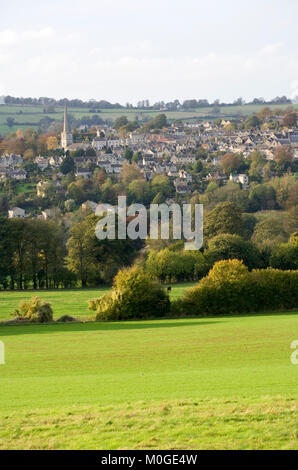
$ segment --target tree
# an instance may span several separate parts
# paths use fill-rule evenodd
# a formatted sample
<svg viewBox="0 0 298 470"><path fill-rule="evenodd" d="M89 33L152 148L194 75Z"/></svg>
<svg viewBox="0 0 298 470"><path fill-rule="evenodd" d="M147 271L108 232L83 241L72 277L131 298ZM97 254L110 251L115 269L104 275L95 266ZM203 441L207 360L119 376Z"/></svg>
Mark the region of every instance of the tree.
<svg viewBox="0 0 298 470"><path fill-rule="evenodd" d="M261 180L261 173L266 163L266 159L262 153L256 150L251 153L250 157L251 159L251 163L249 171L249 176L255 180Z"/></svg>
<svg viewBox="0 0 298 470"><path fill-rule="evenodd" d="M205 218L204 229L204 236L208 239L212 238L217 235L225 233L236 234L241 235L242 231L242 223L241 212L239 208L234 203L230 202L219 203Z"/></svg>
<svg viewBox="0 0 298 470"><path fill-rule="evenodd" d="M165 114L158 114L154 120L154 128L157 129L162 129L162 128L167 126L167 118Z"/></svg>
<svg viewBox="0 0 298 470"><path fill-rule="evenodd" d="M60 166L60 171L65 175L67 174L75 171L75 164L74 160L71 156L67 155L63 160Z"/></svg>
<svg viewBox="0 0 298 470"><path fill-rule="evenodd" d="M241 159L236 155L232 153L226 153L221 159L221 166L223 169L224 173L229 174L233 172L238 171L241 165Z"/></svg>
<svg viewBox="0 0 298 470"><path fill-rule="evenodd" d="M274 159L277 165L277 167L280 172L284 172L287 168L289 168L292 162L293 158L292 149L288 146L284 145L280 145L275 148L274 155Z"/></svg>
<svg viewBox="0 0 298 470"><path fill-rule="evenodd" d="M193 169L195 173L200 173L202 171L203 167L202 161L200 159L196 161L193 165Z"/></svg>
<svg viewBox="0 0 298 470"><path fill-rule="evenodd" d="M288 270L298 270L298 243L285 243L280 245L273 247L272 252L270 258L270 266L277 269Z"/></svg>
<svg viewBox="0 0 298 470"><path fill-rule="evenodd" d="M10 128L14 126L15 124L15 119L10 117L9 116L6 120L6 125Z"/></svg>
<svg viewBox="0 0 298 470"><path fill-rule="evenodd" d="M219 286L226 283L237 283L241 278L245 278L248 273L248 269L241 260L235 259L231 259L229 260L223 260L216 262L213 267L205 278L201 280L200 285L214 285Z"/></svg>
<svg viewBox="0 0 298 470"><path fill-rule="evenodd" d="M132 181L136 179L143 179L143 176L139 168L135 163L131 164L127 163L129 162L124 162L123 166L122 167L120 175L124 185L127 186Z"/></svg>
<svg viewBox="0 0 298 470"><path fill-rule="evenodd" d="M261 123L260 119L255 115L250 115L252 116L248 116L248 117L245 121L245 127L249 129L250 128L256 128L260 127Z"/></svg>
<svg viewBox="0 0 298 470"><path fill-rule="evenodd" d="M256 225L257 221L256 217L254 215L250 214L242 214L242 235L245 240L250 240L253 234L255 225Z"/></svg>
<svg viewBox="0 0 298 470"><path fill-rule="evenodd" d="M288 127L296 127L297 123L297 113L295 112L290 112L286 114L285 115L282 122L283 126Z"/></svg>
<svg viewBox="0 0 298 470"><path fill-rule="evenodd" d="M225 259L235 259L242 260L246 266L250 269L256 268L260 266L260 260L258 251L251 241L247 241L238 235L234 234L220 234L208 241L208 250L204 253L208 262L212 264L217 261Z"/></svg>
<svg viewBox="0 0 298 470"><path fill-rule="evenodd" d="M270 117L272 113L272 111L269 107L265 107L261 109L262 110L258 112L257 115L260 120L263 121Z"/></svg>
<svg viewBox="0 0 298 470"><path fill-rule="evenodd" d="M93 246L92 239L96 236L94 231L95 225L94 216L87 216L84 220L79 222L72 226L69 232L70 237L67 242L68 256L68 268L78 276L81 282L81 287L86 287L88 281L95 271L94 259L92 247Z"/></svg>
<svg viewBox="0 0 298 470"><path fill-rule="evenodd" d="M112 290L100 298L89 302L89 308L96 310L96 319L100 320L104 319L121 320L136 318L161 317L168 313L170 309L170 303L168 293L151 279L142 269L135 267L120 270L115 277Z"/></svg>
<svg viewBox="0 0 298 470"><path fill-rule="evenodd" d="M262 220L256 224L252 238L252 242L253 241L260 247L267 245L273 245L287 240L288 236L284 229L282 220L274 216L269 216Z"/></svg>
<svg viewBox="0 0 298 470"><path fill-rule="evenodd" d="M74 200L73 199L70 199L66 200L64 204L66 211L71 212L72 212L76 209L76 205Z"/></svg>
<svg viewBox="0 0 298 470"><path fill-rule="evenodd" d="M46 141L47 149L50 150L54 150L58 148L58 141L57 137L53 136L49 136Z"/></svg>
<svg viewBox="0 0 298 470"><path fill-rule="evenodd" d="M160 280L161 282L186 281L194 280L197 276L198 273L205 262L203 255L200 251L175 251L169 248L166 248L158 252L152 251L149 252L145 265L146 272L148 272L152 278Z"/></svg>
<svg viewBox="0 0 298 470"><path fill-rule="evenodd" d="M124 157L125 158L131 163L133 155L133 151L129 148L128 148L125 150Z"/></svg>
<svg viewBox="0 0 298 470"><path fill-rule="evenodd" d="M128 189L128 197L129 203L133 203L134 202L146 204L150 203L151 198L151 194L150 183L145 180L137 179L138 180L134 180L129 184Z"/></svg>
<svg viewBox="0 0 298 470"><path fill-rule="evenodd" d="M74 201L77 203L81 203L86 199L85 196L83 189L79 186L77 182L74 182L70 183L67 189L67 193L70 199L76 200Z"/></svg>
<svg viewBox="0 0 298 470"><path fill-rule="evenodd" d="M152 192L154 197L157 193L162 193L166 198L171 196L173 192L173 188L171 186L170 180L167 176L163 175L157 175L153 178L152 183Z"/></svg>
<svg viewBox="0 0 298 470"><path fill-rule="evenodd" d="M124 126L128 124L129 121L128 120L126 116L121 116L117 118L116 119L114 124L114 128L117 130Z"/></svg>
<svg viewBox="0 0 298 470"><path fill-rule="evenodd" d="M252 188L249 196L250 200L250 209L254 211L263 210L270 210L275 209L276 203L276 194L275 190L271 184L259 184Z"/></svg>

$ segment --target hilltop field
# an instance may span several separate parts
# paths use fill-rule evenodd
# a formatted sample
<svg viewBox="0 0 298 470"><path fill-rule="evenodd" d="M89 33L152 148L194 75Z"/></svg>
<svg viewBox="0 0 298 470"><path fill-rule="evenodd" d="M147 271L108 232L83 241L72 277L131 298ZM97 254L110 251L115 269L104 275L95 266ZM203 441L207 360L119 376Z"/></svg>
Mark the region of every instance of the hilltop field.
<svg viewBox="0 0 298 470"><path fill-rule="evenodd" d="M212 114L212 107L202 107L187 111L165 111L142 109L100 109L100 113L90 113L88 108L70 107L69 114L74 116L76 119L97 114L104 120L108 119L113 121L118 117L124 115L131 119L137 116L141 120L145 117L154 117L162 112L166 114L169 121L180 120L194 121L198 120L223 118L226 119L239 117L239 115L246 116L259 111L266 105L227 105L219 108L220 112L217 114ZM63 107L55 106L55 112L47 113L44 112L44 106L38 105L27 106L11 105L0 105L0 135L5 135L10 132L22 128L38 128L40 120L46 117L62 122L63 114ZM281 104L279 105L271 105L265 106L273 109L285 109L288 105ZM10 127L6 124L7 117L15 119L15 124ZM298 104L292 104L291 107L298 109Z"/></svg>
<svg viewBox="0 0 298 470"><path fill-rule="evenodd" d="M291 363L291 342L298 338L297 312L201 318L190 318L121 322L96 322L14 326L0 325L0 340L5 344L5 364L0 365L1 390L0 411L0 449L297 449L297 390L298 366ZM104 291L89 289L83 290L38 292L42 299L51 300L56 316L66 313L87 319L86 301ZM29 292L1 292L1 319L6 318L21 298L32 296ZM179 296L185 287L179 285L171 291L172 296Z"/></svg>

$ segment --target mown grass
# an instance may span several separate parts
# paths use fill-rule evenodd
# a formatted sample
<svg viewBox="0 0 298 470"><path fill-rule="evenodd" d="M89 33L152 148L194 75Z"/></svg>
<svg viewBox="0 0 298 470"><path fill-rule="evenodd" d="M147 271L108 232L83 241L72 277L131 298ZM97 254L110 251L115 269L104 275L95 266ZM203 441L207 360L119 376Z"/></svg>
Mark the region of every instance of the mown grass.
<svg viewBox="0 0 298 470"><path fill-rule="evenodd" d="M43 300L45 300L51 303L54 313L54 319L66 314L85 319L91 316L93 312L90 311L87 304L88 300L99 297L109 290L109 287L100 287L102 288L55 290L19 291L0 291L0 320L8 320L13 318L11 315L16 308L18 307L21 300L29 300L34 296L38 296ZM172 285L171 298L174 299L182 295L185 289L195 284L193 283L185 283Z"/></svg>
<svg viewBox="0 0 298 470"><path fill-rule="evenodd" d="M6 363L0 366L1 389L0 412L0 448L83 448L166 448L252 448L297 448L297 415L296 411L298 368L290 362L290 344L298 335L297 312L275 314L145 321L12 326L0 326L0 339L5 343Z"/></svg>

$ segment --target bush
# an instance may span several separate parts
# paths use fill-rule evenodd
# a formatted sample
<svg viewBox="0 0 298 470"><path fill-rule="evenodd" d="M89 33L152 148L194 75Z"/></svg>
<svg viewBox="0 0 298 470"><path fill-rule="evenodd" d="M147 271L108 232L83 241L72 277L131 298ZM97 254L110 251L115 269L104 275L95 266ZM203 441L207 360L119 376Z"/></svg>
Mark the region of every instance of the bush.
<svg viewBox="0 0 298 470"><path fill-rule="evenodd" d="M18 309L14 310L14 316L20 319L27 321L39 323L49 323L53 321L53 312L51 306L48 302L41 301L40 297L34 297L29 301L21 301Z"/></svg>
<svg viewBox="0 0 298 470"><path fill-rule="evenodd" d="M168 248L166 248L158 252L150 251L145 263L145 269L152 279L156 279L162 282L166 281L170 283L174 281L181 282L186 281L197 280L199 279L208 272L210 266L206 267L205 259L201 252L196 250L192 251L173 251Z"/></svg>
<svg viewBox="0 0 298 470"><path fill-rule="evenodd" d="M59 323L62 322L76 322L77 320L77 319L69 315L64 315L60 317L55 321Z"/></svg>
<svg viewBox="0 0 298 470"><path fill-rule="evenodd" d="M104 294L100 299L93 299L88 302L89 309L96 311L96 320L125 320L135 318L139 318L162 317L170 311L170 304L169 297L166 291L150 279L149 275L142 269L135 267L120 270L115 277L112 289L109 293Z"/></svg>
<svg viewBox="0 0 298 470"><path fill-rule="evenodd" d="M298 271L283 271L269 268L265 270L254 270L250 273L246 266L241 262L237 260L230 260L217 262L206 277L201 280L198 285L186 291L183 298L183 308L179 304L177 314L182 311L186 314L201 315L236 313L286 309L293 309L298 307Z"/></svg>

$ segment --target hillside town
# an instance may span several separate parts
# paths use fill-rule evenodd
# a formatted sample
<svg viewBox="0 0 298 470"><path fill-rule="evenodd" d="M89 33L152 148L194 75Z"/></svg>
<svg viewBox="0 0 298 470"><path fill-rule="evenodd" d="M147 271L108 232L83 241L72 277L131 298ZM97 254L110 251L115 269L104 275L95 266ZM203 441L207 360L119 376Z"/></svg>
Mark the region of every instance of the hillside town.
<svg viewBox="0 0 298 470"><path fill-rule="evenodd" d="M60 138L48 137L48 141L54 138L57 143L46 155L31 155L30 163L23 155L3 152L0 158L0 180L3 187L7 187L8 181L24 184L29 183L29 197L24 207L20 206L6 207L8 217L25 217L30 215L47 218L56 213L48 196L49 188L53 188L65 201L72 200L70 186L81 180L85 180L85 185L93 179L95 174L101 171L102 183L107 180L115 184L123 179L123 169L128 166L136 172L135 179L151 182L158 176L164 176L171 189L166 196L180 201L195 194L204 193L210 182L222 187L232 181L242 189L249 190L250 180L260 182L265 177L280 175L281 170L276 168L274 156L284 149L287 155L281 157L284 161L284 171L288 172L290 163L295 173L298 166L298 139L297 114L290 112L296 116L296 125L284 126L285 116L266 115L262 126L253 124L246 126L238 126L228 120L218 120L198 122L181 122L166 123L166 117L161 114L163 126L146 132L141 128L123 133L123 127L96 126L91 129L85 128L75 134L80 138L75 142L68 121L67 109L65 106L63 126ZM43 204L43 209L39 214L34 204L30 207L34 186L37 199L48 199L48 208ZM89 201L89 205L94 211L98 202L112 203L111 199L104 202L99 191L94 201ZM260 160L256 174L252 167L251 155L257 155ZM22 201L26 194L25 190L13 199ZM81 198L74 198L75 203L86 204ZM59 203L60 209L65 210ZM127 124L126 117L123 122Z"/></svg>

